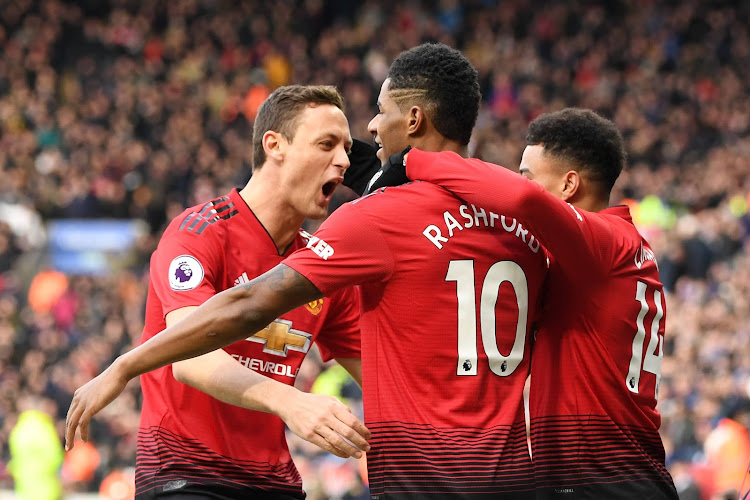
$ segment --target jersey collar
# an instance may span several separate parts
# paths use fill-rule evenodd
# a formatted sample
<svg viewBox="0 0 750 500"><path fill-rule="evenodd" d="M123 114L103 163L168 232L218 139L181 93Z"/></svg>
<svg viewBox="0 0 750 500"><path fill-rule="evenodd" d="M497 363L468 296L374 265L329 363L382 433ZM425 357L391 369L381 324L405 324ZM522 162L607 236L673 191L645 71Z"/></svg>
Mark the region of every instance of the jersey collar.
<svg viewBox="0 0 750 500"><path fill-rule="evenodd" d="M615 206L609 207L599 212L600 214L605 215L611 215L616 216L625 220L628 222L632 223L632 219L628 205L617 205Z"/></svg>
<svg viewBox="0 0 750 500"><path fill-rule="evenodd" d="M238 189L234 188L229 194L230 199L237 208L243 221L249 226L249 231L256 236L256 245L266 253L279 255L276 244L267 230L259 220L252 210L241 196ZM282 256L289 254L292 247L296 247L293 242ZM299 239L300 235L296 235L295 241Z"/></svg>

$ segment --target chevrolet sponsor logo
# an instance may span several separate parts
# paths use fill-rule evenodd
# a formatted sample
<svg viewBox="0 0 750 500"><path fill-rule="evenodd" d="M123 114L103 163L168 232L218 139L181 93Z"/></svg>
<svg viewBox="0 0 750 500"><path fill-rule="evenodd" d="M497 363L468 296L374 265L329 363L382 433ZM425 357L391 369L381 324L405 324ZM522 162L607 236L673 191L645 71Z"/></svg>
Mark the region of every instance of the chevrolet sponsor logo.
<svg viewBox="0 0 750 500"><path fill-rule="evenodd" d="M245 340L264 344L263 352L283 356L287 356L289 349L305 353L309 351L312 335L298 330L292 329L292 322L287 320L277 319L268 326Z"/></svg>

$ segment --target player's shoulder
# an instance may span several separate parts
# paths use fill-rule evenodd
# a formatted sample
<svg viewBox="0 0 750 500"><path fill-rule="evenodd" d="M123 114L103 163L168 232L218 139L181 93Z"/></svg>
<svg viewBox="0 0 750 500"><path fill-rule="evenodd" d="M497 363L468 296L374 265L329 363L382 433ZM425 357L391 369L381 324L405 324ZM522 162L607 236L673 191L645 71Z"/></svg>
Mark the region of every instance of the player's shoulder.
<svg viewBox="0 0 750 500"><path fill-rule="evenodd" d="M598 212L586 211L569 204L577 219L582 222L585 222L593 237L597 238L608 237L606 238L615 237L618 239L637 239L638 233L627 206L620 206L610 207Z"/></svg>
<svg viewBox="0 0 750 500"><path fill-rule="evenodd" d="M601 226L608 227L617 238L621 244L631 246L640 246L644 240L633 221L628 206L615 206L595 214L601 222Z"/></svg>
<svg viewBox="0 0 750 500"><path fill-rule="evenodd" d="M614 205L598 212L585 212L592 217L596 217L608 221L612 224L623 225L628 225L632 226L633 222L629 207L626 205Z"/></svg>
<svg viewBox="0 0 750 500"><path fill-rule="evenodd" d="M599 217L608 224L611 230L616 260L621 261L626 268L634 267L640 270L650 268L659 269L655 254L647 240L634 224L628 206L615 206L598 213Z"/></svg>
<svg viewBox="0 0 750 500"><path fill-rule="evenodd" d="M164 232L159 243L159 247L164 247L173 244L187 244L193 246L213 246L227 240L228 228L237 218L240 213L232 199L228 195L215 198L209 201L188 208L172 220Z"/></svg>
<svg viewBox="0 0 750 500"><path fill-rule="evenodd" d="M367 195L352 201L350 205L366 210L383 210L388 208L399 209L402 207L420 205L432 199L450 198L455 197L451 193L438 185L427 182L415 181L398 186L389 186L380 188Z"/></svg>

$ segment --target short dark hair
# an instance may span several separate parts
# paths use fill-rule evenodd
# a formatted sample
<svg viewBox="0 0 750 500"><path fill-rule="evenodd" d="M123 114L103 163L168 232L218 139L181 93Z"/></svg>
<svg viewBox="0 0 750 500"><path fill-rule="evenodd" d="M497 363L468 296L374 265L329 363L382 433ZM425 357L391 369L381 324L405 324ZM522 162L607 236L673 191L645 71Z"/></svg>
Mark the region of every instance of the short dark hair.
<svg viewBox="0 0 750 500"><path fill-rule="evenodd" d="M280 87L275 90L261 105L254 123L252 140L253 148L253 168L258 169L265 163L266 157L262 142L263 135L270 130L280 133L287 141L292 142L296 133L300 114L309 106L326 105L333 105L344 111L344 105L342 96L334 86L322 85L292 85Z"/></svg>
<svg viewBox="0 0 750 500"><path fill-rule="evenodd" d="M569 163L586 174L590 180L598 183L608 194L625 166L627 157L622 136L614 123L590 110L577 108L567 108L562 110L540 115L529 124L526 140L528 145L542 145L546 154L550 154Z"/></svg>
<svg viewBox="0 0 750 500"><path fill-rule="evenodd" d="M437 131L447 138L458 141L464 145L468 144L477 119L481 97L477 71L465 56L458 51L444 44L436 43L425 43L401 53L393 62L388 70L389 86L389 94L397 103L401 109L415 103L423 106Z"/></svg>

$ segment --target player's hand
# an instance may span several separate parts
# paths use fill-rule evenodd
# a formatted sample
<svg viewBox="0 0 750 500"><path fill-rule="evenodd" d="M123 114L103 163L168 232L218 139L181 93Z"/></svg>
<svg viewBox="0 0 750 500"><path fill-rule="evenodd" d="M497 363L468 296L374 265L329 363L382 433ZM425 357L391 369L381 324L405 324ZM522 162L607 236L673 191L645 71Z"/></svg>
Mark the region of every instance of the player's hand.
<svg viewBox="0 0 750 500"><path fill-rule="evenodd" d="M306 393L295 389L282 405L282 409L277 413L291 430L300 437L341 458L347 458L351 457L360 458L363 451L367 451L371 448L368 443L371 433L358 418L351 413L350 409L339 400L332 396Z"/></svg>
<svg viewBox="0 0 750 500"><path fill-rule="evenodd" d="M91 418L123 392L129 380L120 375L115 362L98 376L76 390L66 417L65 450L73 449L76 431L80 427L81 438L84 442L88 440L88 429Z"/></svg>
<svg viewBox="0 0 750 500"><path fill-rule="evenodd" d="M381 169L381 163L379 159L376 155L377 150L372 145L358 139L354 139L349 156L350 167L345 171L343 184L351 189L359 196L363 195L371 178Z"/></svg>
<svg viewBox="0 0 750 500"><path fill-rule="evenodd" d="M380 188L390 186L397 186L411 181L406 174L406 159L411 148L409 145L401 152L390 156L386 162L382 166L371 178L363 194L368 194Z"/></svg>

